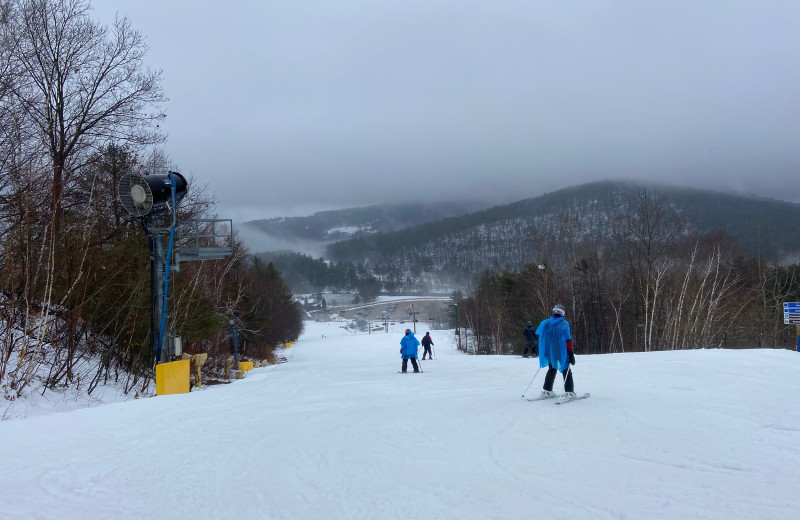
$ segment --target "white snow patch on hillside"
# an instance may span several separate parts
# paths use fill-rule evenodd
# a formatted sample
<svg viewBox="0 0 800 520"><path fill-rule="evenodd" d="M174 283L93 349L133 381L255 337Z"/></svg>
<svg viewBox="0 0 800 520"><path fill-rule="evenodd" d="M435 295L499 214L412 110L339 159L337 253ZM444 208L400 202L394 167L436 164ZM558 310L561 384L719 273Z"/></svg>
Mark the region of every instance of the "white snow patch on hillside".
<svg viewBox="0 0 800 520"><path fill-rule="evenodd" d="M342 226L329 229L327 232L328 235L331 235L339 233L344 234L353 234L359 231L369 231L370 229L369 227L353 226Z"/></svg>
<svg viewBox="0 0 800 520"><path fill-rule="evenodd" d="M453 332L432 331L436 360L422 362L423 374L398 374L400 326L389 332L349 334L335 324L307 323L307 331L286 354L289 362L249 372L246 380L180 395L137 400L33 418L0 422L0 517L11 519L46 518L180 519L190 517L252 519L479 519L566 518L573 520L622 519L749 519L794 520L800 510L800 415L796 401L796 375L800 366L799 353L779 350L714 350L579 356L575 368L576 391L593 393L590 399L555 407L551 401L529 402L521 397L536 370L536 361L512 356L466 356L453 349ZM541 372L527 393L538 394L544 376Z"/></svg>

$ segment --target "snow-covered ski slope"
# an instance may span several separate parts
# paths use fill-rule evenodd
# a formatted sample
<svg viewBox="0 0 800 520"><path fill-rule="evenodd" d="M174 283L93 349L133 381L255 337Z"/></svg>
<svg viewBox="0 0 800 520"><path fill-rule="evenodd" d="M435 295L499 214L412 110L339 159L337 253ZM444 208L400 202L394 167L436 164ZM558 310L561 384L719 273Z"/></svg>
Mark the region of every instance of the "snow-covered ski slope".
<svg viewBox="0 0 800 520"><path fill-rule="evenodd" d="M580 520L617 519L732 519L795 520L800 517L800 406L797 393L800 353L764 350L731 351L718 350L579 356L575 370L576 392L591 391L592 398L558 407L551 401L529 402L521 397L536 369L536 360L507 356L467 356L452 350L452 333L432 331L437 359L423 363L424 374L399 375L401 324L392 333L352 334L332 325L309 323L306 332L287 354L290 362L250 372L245 380L178 396L159 397L0 423L0 519L175 519L182 518L257 519L505 519L542 518ZM528 391L528 396L540 392L543 371Z"/></svg>

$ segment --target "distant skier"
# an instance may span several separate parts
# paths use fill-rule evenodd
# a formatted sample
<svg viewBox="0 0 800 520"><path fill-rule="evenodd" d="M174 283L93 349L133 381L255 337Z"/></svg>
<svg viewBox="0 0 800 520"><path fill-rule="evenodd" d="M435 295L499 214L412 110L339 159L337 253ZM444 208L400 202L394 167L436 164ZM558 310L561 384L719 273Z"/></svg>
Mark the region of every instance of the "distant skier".
<svg viewBox="0 0 800 520"><path fill-rule="evenodd" d="M434 343L430 336L430 332L426 332L426 334L421 341L421 343L424 348L423 357L422 355L422 360L426 360L426 354L428 355L428 359L432 359L431 347Z"/></svg>
<svg viewBox="0 0 800 520"><path fill-rule="evenodd" d="M400 342L401 347L400 351L403 360L402 365L402 372L406 374L408 361L410 359L414 369L413 372L417 373L420 372L417 362L418 348L420 344L410 329L405 329L405 335Z"/></svg>
<svg viewBox="0 0 800 520"><path fill-rule="evenodd" d="M533 327L532 321L528 321L526 327L523 331L525 342L525 347L523 357L529 357L528 354L529 348L531 353L531 357L537 357L538 353L536 331Z"/></svg>
<svg viewBox="0 0 800 520"><path fill-rule="evenodd" d="M557 371L561 372L565 381L565 390L567 397L575 398L572 372L569 368L569 364L575 365L575 360L569 323L564 319L565 311L564 305L558 304L553 307L551 317L541 322L535 333L539 338L539 359L541 368L548 367L543 388L542 396L554 396L553 386Z"/></svg>

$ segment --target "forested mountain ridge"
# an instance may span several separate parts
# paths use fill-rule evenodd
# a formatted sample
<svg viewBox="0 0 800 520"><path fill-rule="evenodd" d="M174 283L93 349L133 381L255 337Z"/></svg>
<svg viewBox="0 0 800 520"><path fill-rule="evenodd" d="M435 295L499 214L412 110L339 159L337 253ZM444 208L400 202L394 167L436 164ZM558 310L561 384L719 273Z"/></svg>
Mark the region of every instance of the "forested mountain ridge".
<svg viewBox="0 0 800 520"><path fill-rule="evenodd" d="M793 224L800 216L800 204L693 189L626 182L600 182L564 189L539 197L387 233L380 233L331 244L324 259L286 252L265 259L286 275L289 283L306 291L336 290L357 293L362 300L370 301L382 291L392 293L451 293L458 302L459 322L470 330L468 337L476 353L516 353L524 323L544 318L555 301L567 305L579 351L593 353L710 347L782 347L795 344L794 331L783 324L782 304L800 299L800 267L796 259L800 238Z"/></svg>
<svg viewBox="0 0 800 520"><path fill-rule="evenodd" d="M369 234L394 231L432 221L436 221L449 217L466 214L487 207L487 203L472 201L456 201L431 203L421 202L382 205L317 212L310 216L298 217L281 217L243 222L242 226L278 239L331 241Z"/></svg>
<svg viewBox="0 0 800 520"><path fill-rule="evenodd" d="M755 254L759 250L768 256L780 255L800 249L800 230L794 223L800 219L800 204L768 199L743 196L705 190L635 182L603 181L563 189L537 197L392 232L357 237L328 245L327 256L333 261L368 262L379 275L404 270L420 272L430 270L457 275L459 283L485 269L515 269L527 262L536 260L541 251L541 233L551 232L563 224L565 219L574 220L577 234L595 237L610 236L612 216L624 212L636 194L645 191L664 200L671 209L685 218L690 228L699 232L721 229L737 240L747 254Z"/></svg>

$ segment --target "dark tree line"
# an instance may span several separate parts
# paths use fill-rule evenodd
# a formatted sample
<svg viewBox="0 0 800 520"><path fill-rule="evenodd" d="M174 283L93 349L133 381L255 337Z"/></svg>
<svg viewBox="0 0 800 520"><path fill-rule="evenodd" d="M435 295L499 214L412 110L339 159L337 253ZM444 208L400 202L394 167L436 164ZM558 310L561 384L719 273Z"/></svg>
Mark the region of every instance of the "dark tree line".
<svg viewBox="0 0 800 520"><path fill-rule="evenodd" d="M474 211L476 203L464 201L448 201L433 204L418 202L388 204L317 212L310 216L274 218L247 222L246 226L276 238L323 240L344 240L353 236L361 236L401 229Z"/></svg>
<svg viewBox="0 0 800 520"><path fill-rule="evenodd" d="M139 222L127 216L117 201L116 185L125 173L162 173L176 168L158 146L164 141L158 126L164 117L160 73L145 66L146 47L143 36L123 17L107 28L92 20L89 1L81 0L0 0L0 380L8 398L44 381L43 389L66 385L84 385L90 391L103 381L124 379L127 389L146 384L151 376L154 357L149 347L150 278L147 242ZM169 307L177 333L185 339L185 350L228 356L227 317L241 316L246 338L254 347L296 338L302 325L300 311L287 295L287 287L273 267L251 262L245 248L235 242L234 255L224 260L182 263L180 273L174 274ZM191 188L179 209L179 220L214 216L213 202L202 190Z"/></svg>
<svg viewBox="0 0 800 520"><path fill-rule="evenodd" d="M280 272L293 291L299 293L313 293L328 289L344 292L357 290L359 279L367 274L364 266L357 266L350 262L329 263L322 258L314 258L304 254L287 251L260 253L256 255L261 261L273 263Z"/></svg>
<svg viewBox="0 0 800 520"><path fill-rule="evenodd" d="M474 352L510 352L517 349L525 322L541 320L555 302L567 304L582 352L611 352L712 347L792 347L795 342L795 329L782 324L782 302L800 300L797 279L798 266L786 263L785 243L774 241L774 233L754 227L746 249L738 238L719 228L702 228L696 215L683 210L661 191L639 190L613 194L616 210L609 210L606 204L565 203L559 211L532 218L520 216L530 210L519 204L392 233L342 242L331 247L338 257L353 258L363 256L359 264L344 260L335 265L351 265L357 280L373 275L385 292L446 290L462 286L468 295L460 309L461 324L471 331L469 346ZM716 215L730 216L737 211L756 221L750 206L742 207L742 199L724 195L699 218L707 224ZM691 192L682 196L702 205L700 194ZM731 218L731 227L741 233L745 225ZM754 201L756 211L765 209L764 202ZM410 232L424 235L412 240ZM328 266L322 258L318 265Z"/></svg>
<svg viewBox="0 0 800 520"><path fill-rule="evenodd" d="M578 353L595 353L705 348L793 348L796 329L783 325L782 302L800 299L799 265L784 266L743 254L737 242L720 230L701 234L691 230L682 214L672 211L665 200L644 190L637 195L628 211L617 213L609 224L612 234L599 236L585 235L586 226L579 215L566 211L549 224L532 229L534 241L539 245L536 260L517 271L483 271L459 307L460 323L469 330L461 346L474 353L500 353L521 352L522 331L527 321L540 322L556 302L565 304Z"/></svg>
<svg viewBox="0 0 800 520"><path fill-rule="evenodd" d="M621 212L631 212L638 193L645 190L664 198L670 210L684 215L693 229L703 233L722 228L742 246L743 254L756 256L761 246L762 257L773 258L774 253L784 256L798 250L800 234L791 222L800 216L800 205L686 188L659 186L647 187L634 183L604 181L578 186L517 202L392 232L361 236L329 245L326 258L338 262L366 263L386 287L398 287L402 290L429 290L437 286L463 287L470 283L475 275L487 269L499 272L504 270L517 271L541 254L541 245L530 230L549 226L564 210L580 215L581 225L576 234L589 240L613 236L612 216ZM762 250L766 243L773 245L769 250Z"/></svg>
<svg viewBox="0 0 800 520"><path fill-rule="evenodd" d="M315 259L304 254L285 251L278 252L262 253L256 255L260 260L270 262L275 265L294 292L301 293L316 293L326 290L337 292L356 292L360 301L370 302L374 301L382 290L395 291L394 287L387 283L382 284L380 280L363 264L355 264L348 262L328 263L322 258Z"/></svg>

